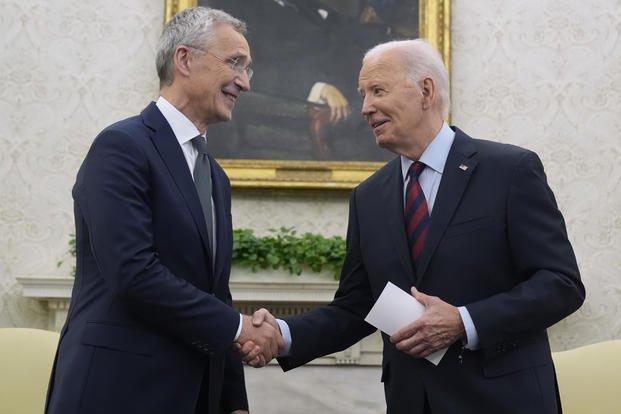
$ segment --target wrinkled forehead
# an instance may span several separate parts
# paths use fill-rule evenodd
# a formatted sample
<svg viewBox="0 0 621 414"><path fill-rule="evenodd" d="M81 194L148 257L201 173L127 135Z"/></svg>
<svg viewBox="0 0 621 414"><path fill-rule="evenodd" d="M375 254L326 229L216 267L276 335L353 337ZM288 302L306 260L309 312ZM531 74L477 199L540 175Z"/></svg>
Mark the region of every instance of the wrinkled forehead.
<svg viewBox="0 0 621 414"><path fill-rule="evenodd" d="M392 53L388 53L391 51L387 51L382 53L366 57L363 61L359 76L359 88L363 89L378 83L394 82L406 78L403 64L398 54Z"/></svg>
<svg viewBox="0 0 621 414"><path fill-rule="evenodd" d="M235 30L231 25L225 24L220 24L215 28L213 40L210 46L211 51L229 57L238 57L250 62L251 58L249 45L244 35Z"/></svg>

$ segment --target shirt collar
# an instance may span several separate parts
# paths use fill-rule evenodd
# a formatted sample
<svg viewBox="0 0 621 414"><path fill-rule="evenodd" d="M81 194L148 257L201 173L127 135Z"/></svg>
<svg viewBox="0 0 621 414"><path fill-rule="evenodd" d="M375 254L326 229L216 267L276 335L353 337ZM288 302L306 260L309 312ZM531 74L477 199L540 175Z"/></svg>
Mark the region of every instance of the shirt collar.
<svg viewBox="0 0 621 414"><path fill-rule="evenodd" d="M156 102L156 105L171 127L175 136L181 145L189 141L200 134L200 133L194 124L182 113L163 97L161 95Z"/></svg>
<svg viewBox="0 0 621 414"><path fill-rule="evenodd" d="M454 139L455 133L448 125L445 121L443 124L439 132L422 154L419 161L423 163L440 174L442 174L448 155ZM404 180L406 179L410 166L414 161L402 155L401 160L402 173Z"/></svg>

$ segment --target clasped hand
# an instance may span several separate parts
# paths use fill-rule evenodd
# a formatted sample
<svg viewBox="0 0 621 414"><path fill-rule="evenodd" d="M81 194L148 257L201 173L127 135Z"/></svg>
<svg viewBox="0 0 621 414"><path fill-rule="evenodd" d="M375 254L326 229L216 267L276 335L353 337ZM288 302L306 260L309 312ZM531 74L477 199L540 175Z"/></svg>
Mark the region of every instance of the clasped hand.
<svg viewBox="0 0 621 414"><path fill-rule="evenodd" d="M262 367L284 350L284 342L276 318L263 308L255 312L253 316L242 315L242 330L234 346L241 355L244 362L256 368Z"/></svg>

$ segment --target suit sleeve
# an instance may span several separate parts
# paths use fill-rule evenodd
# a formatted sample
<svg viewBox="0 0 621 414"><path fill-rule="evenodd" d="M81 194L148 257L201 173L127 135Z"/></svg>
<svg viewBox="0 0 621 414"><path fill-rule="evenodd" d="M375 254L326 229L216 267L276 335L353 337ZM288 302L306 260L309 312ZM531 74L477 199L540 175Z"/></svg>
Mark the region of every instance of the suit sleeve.
<svg viewBox="0 0 621 414"><path fill-rule="evenodd" d="M343 265L339 287L332 302L329 304L302 315L293 316L285 319L291 330L292 340L290 356L279 359L280 366L286 371L306 363L318 357L345 349L374 332L375 328L365 322L364 318L374 303L367 273L363 264L360 250L355 198L356 194L354 190L350 202L346 257Z"/></svg>
<svg viewBox="0 0 621 414"><path fill-rule="evenodd" d="M515 346L520 338L543 331L579 308L586 296L572 248L567 236L564 220L558 208L553 194L547 183L543 166L535 153L528 151L520 156L515 164L506 202L506 232L513 263L520 282L510 290L467 305L477 330L482 348L489 351L508 343Z"/></svg>
<svg viewBox="0 0 621 414"><path fill-rule="evenodd" d="M231 344L239 323L239 314L223 302L196 287L172 272L160 262L154 247L154 236L152 228L151 192L155 190L152 185L151 166L141 145L126 132L116 129L107 129L96 139L86 159L81 175L77 180L73 195L87 223L91 246L98 267L108 289L134 313L155 326L204 351L224 351Z"/></svg>

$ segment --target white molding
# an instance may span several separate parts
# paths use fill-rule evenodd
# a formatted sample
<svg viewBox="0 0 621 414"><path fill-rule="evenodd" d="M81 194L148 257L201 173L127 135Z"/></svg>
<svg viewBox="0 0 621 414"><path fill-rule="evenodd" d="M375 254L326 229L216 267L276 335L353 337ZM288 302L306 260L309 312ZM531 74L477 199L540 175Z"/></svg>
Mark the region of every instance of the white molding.
<svg viewBox="0 0 621 414"><path fill-rule="evenodd" d="M17 277L17 281L22 285L23 291L23 296L38 299L45 299L70 298L74 279L69 277L28 277Z"/></svg>

